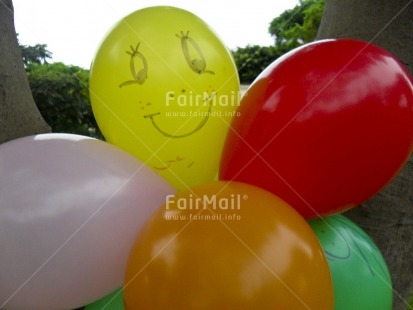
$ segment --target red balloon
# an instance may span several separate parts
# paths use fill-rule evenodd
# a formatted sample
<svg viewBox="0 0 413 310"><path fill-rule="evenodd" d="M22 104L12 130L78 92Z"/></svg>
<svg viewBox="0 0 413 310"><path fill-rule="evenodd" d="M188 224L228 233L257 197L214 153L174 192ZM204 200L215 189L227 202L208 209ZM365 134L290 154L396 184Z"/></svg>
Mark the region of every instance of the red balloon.
<svg viewBox="0 0 413 310"><path fill-rule="evenodd" d="M389 53L371 44L353 40L325 40L303 46L278 59L262 72L247 91L238 110L238 116L233 119L223 152L220 169L220 179L225 180L235 180L258 186L272 192L290 204L306 218L336 213L358 205L374 195L392 179L408 158L413 146L413 94L412 79L400 63Z"/></svg>

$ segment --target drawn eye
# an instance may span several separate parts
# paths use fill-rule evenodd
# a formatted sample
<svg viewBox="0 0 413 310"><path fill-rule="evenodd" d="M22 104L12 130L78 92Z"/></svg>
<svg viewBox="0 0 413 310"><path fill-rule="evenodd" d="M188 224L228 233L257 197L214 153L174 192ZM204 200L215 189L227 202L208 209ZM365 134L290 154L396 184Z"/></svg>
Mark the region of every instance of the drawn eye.
<svg viewBox="0 0 413 310"><path fill-rule="evenodd" d="M195 72L199 74L207 73L212 74L216 74L210 70L206 70L206 61L201 49L195 41L195 40L189 37L189 31L186 32L186 35L182 30L180 34L176 34L177 37L181 39L181 46L186 60L190 68ZM190 52L190 48L196 53L195 57L193 58Z"/></svg>
<svg viewBox="0 0 413 310"><path fill-rule="evenodd" d="M127 51L126 53L130 55L130 71L133 78L134 79L123 82L118 86L121 87L128 85L137 84L142 85L146 80L147 79L147 75L148 67L146 59L142 53L138 51L140 43L141 42L139 42L136 47L130 46L131 51ZM141 65L142 69L137 70L135 64Z"/></svg>

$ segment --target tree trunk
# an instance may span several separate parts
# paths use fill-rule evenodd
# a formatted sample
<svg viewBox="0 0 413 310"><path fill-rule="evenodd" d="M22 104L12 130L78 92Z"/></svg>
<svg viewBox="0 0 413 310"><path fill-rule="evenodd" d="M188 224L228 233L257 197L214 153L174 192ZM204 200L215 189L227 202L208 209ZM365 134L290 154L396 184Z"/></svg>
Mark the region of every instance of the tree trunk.
<svg viewBox="0 0 413 310"><path fill-rule="evenodd" d="M33 99L31 90L26 75L14 25L14 12L12 0L0 0L0 144L17 138L35 134L52 132L50 126L45 122L38 109Z"/></svg>
<svg viewBox="0 0 413 310"><path fill-rule="evenodd" d="M407 309L413 286L413 228L413 157L412 157L393 182L377 195L362 205L345 214L361 226L375 241L382 252L388 264L392 277L394 292L393 309ZM398 57L413 76L413 0L326 0L325 9L318 34L318 39L331 38L353 38L373 43L387 50Z"/></svg>
<svg viewBox="0 0 413 310"><path fill-rule="evenodd" d="M19 48L14 25L13 5L11 0L1 0L0 3L0 144L13 139L28 135L46 132L50 132L50 128L43 119L34 102L24 68L20 49Z"/></svg>

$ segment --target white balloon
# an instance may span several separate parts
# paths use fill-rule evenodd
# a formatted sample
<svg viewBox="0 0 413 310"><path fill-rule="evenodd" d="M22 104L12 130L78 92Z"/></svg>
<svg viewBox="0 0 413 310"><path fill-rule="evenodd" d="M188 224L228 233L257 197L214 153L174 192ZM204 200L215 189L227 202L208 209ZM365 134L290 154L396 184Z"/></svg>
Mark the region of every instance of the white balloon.
<svg viewBox="0 0 413 310"><path fill-rule="evenodd" d="M104 142L87 137L65 134L46 134L22 138L0 145L0 309L70 309L85 305L104 296L121 286L129 252L140 229L155 210L165 202L165 196L176 192L162 177L132 156Z"/></svg>

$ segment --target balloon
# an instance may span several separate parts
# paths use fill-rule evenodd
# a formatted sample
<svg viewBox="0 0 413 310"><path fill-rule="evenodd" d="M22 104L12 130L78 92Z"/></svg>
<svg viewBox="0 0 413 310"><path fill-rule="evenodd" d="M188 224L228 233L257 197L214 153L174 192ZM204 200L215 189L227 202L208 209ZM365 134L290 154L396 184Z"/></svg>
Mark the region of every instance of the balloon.
<svg viewBox="0 0 413 310"><path fill-rule="evenodd" d="M329 309L333 309L333 287L329 268L321 247L309 225L295 210L275 196L261 189L245 184L234 182L214 182L204 184L168 197L166 202L143 228L131 252L127 266L124 287L125 309Z"/></svg>
<svg viewBox="0 0 413 310"><path fill-rule="evenodd" d="M239 103L239 82L235 64L228 50L208 25L192 13L173 7L160 6L139 10L122 19L108 34L101 44L93 61L90 73L90 95L93 111L99 126L107 141L127 151L143 161L163 176L175 187L179 189L213 180L218 170L219 162L224 141L231 120Z"/></svg>
<svg viewBox="0 0 413 310"><path fill-rule="evenodd" d="M279 196L307 218L340 212L360 204L378 192L394 177L411 153L413 142L413 87L408 73L391 54L373 45L358 41L345 39L321 41L306 45L293 51L278 59L262 72L245 94L237 111L240 116L233 119L224 147L220 169L220 179L241 181L264 188Z"/></svg>
<svg viewBox="0 0 413 310"><path fill-rule="evenodd" d="M124 310L123 295L123 290L121 289L117 289L117 290L97 301L91 304L87 305L84 309L85 310Z"/></svg>
<svg viewBox="0 0 413 310"><path fill-rule="evenodd" d="M82 306L100 298L119 287L122 283L128 255L137 233L150 216L165 200L165 196L174 192L173 188L160 176L130 155L102 141L81 136L64 134L46 134L22 138L0 145L0 267L0 309L72 309Z"/></svg>
<svg viewBox="0 0 413 310"><path fill-rule="evenodd" d="M341 215L336 215L325 218L313 220L309 222L313 230L319 238L325 252L331 271L333 279L335 299L335 310L361 310L370 309L385 310L392 309L392 285L389 271L382 255L379 250L369 236L359 227L353 222Z"/></svg>

